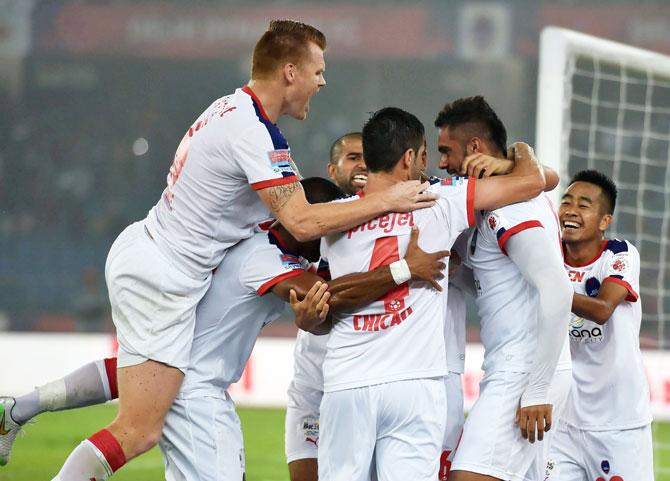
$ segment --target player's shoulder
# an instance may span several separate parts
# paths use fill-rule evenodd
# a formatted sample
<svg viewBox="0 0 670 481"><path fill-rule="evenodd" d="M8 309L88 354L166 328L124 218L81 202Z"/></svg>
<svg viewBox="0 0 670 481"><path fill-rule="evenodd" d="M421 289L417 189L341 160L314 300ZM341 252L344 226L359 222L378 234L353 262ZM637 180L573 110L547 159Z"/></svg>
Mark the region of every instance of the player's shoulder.
<svg viewBox="0 0 670 481"><path fill-rule="evenodd" d="M639 258L639 253L636 247L630 241L622 239L613 238L606 241L603 251L603 256L607 255L611 256L622 255L626 255L635 257Z"/></svg>

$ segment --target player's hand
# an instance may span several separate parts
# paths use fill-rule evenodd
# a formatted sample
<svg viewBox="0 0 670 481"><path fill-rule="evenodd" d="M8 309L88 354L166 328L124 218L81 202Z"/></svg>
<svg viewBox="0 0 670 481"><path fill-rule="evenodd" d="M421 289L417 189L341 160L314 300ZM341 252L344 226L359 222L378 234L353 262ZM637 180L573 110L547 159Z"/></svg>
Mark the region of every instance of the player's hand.
<svg viewBox="0 0 670 481"><path fill-rule="evenodd" d="M303 300L299 301L295 289L290 289L289 298L290 305L295 315L297 326L315 326L322 323L326 319L329 309L328 301L330 297L327 283L318 281L310 288Z"/></svg>
<svg viewBox="0 0 670 481"><path fill-rule="evenodd" d="M408 212L433 206L439 195L429 192L425 192L431 185L427 182L422 183L414 180L412 181L406 181L398 183L389 188L382 193L386 210L390 212Z"/></svg>
<svg viewBox="0 0 670 481"><path fill-rule="evenodd" d="M513 152L514 161L514 171L517 172L521 170L525 172L537 170L541 167L536 157L533 149L527 144L523 142L516 142L509 149L508 155Z"/></svg>
<svg viewBox="0 0 670 481"><path fill-rule="evenodd" d="M542 441L544 437L544 433L550 430L552 423L552 404L543 404L541 405L535 405L524 407L519 407L516 416L516 422L520 428L522 437L532 443L536 440Z"/></svg>
<svg viewBox="0 0 670 481"><path fill-rule="evenodd" d="M480 153L476 153L466 157L461 166L461 175L466 175L477 179L511 172L514 166L514 161L502 158L498 158Z"/></svg>
<svg viewBox="0 0 670 481"><path fill-rule="evenodd" d="M413 280L425 281L430 283L439 291L443 290L438 281L444 277L444 270L447 266L441 259L450 255L449 250L439 251L432 253L427 253L418 246L418 239L419 231L418 227L413 226L411 232L409 244L404 258L408 265Z"/></svg>

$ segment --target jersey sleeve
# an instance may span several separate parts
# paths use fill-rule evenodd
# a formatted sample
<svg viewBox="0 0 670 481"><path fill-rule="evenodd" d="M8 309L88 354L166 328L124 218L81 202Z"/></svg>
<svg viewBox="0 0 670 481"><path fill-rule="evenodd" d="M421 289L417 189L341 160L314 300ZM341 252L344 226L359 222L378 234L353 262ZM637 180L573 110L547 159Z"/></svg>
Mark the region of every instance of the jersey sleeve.
<svg viewBox="0 0 670 481"><path fill-rule="evenodd" d="M246 287L257 292L261 296L265 294L278 283L286 279L299 275L305 271L299 257L284 252L268 242L267 245L263 245L254 250L248 257L240 274L240 282Z"/></svg>
<svg viewBox="0 0 670 481"><path fill-rule="evenodd" d="M250 130L232 145L233 155L252 188L258 190L295 182L299 180L294 170L290 150L286 141L276 126L269 127L259 122L257 127Z"/></svg>
<svg viewBox="0 0 670 481"><path fill-rule="evenodd" d="M448 225L450 230L454 235L454 239L462 232L475 224L474 200L476 181L474 178L455 177L441 179L432 185L430 190L438 194L437 207L441 215L443 221Z"/></svg>
<svg viewBox="0 0 670 481"><path fill-rule="evenodd" d="M484 215L482 225L480 230L489 238L493 238L504 255L508 255L506 249L505 245L509 238L518 233L531 228L544 227L537 217L533 215L533 210L529 203L519 203L503 207L489 212Z"/></svg>
<svg viewBox="0 0 670 481"><path fill-rule="evenodd" d="M625 301L634 302L638 300L640 261L638 252L632 245L625 241L610 240L606 248L612 252L612 254L607 261L605 275L602 282L614 282L626 288L628 292Z"/></svg>

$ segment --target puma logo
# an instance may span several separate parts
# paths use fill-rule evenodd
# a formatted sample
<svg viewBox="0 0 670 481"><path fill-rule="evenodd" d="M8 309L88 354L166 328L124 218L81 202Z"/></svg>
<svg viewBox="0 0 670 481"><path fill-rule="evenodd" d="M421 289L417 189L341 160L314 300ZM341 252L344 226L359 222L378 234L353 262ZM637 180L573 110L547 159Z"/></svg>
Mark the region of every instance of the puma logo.
<svg viewBox="0 0 670 481"><path fill-rule="evenodd" d="M316 440L312 438L308 437L306 437L306 441L309 442L313 443L314 445L318 447L318 444Z"/></svg>

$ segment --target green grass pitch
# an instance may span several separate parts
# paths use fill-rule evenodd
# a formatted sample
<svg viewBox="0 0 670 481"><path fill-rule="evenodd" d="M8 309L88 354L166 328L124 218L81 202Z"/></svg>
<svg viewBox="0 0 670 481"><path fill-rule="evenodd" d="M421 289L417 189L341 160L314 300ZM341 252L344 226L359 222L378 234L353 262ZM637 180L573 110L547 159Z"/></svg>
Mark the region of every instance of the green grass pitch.
<svg viewBox="0 0 670 481"><path fill-rule="evenodd" d="M49 480L54 476L68 454L81 440L102 427L115 416L116 406L110 404L61 413L49 413L39 416L36 423L27 426L25 436L18 436L9 464L0 468L0 481L18 481ZM244 430L248 481L288 481L288 474L284 459L284 411L280 409L251 409L239 408L239 412ZM112 479L116 481L164 481L162 460L160 451L156 448L124 466ZM654 430L657 446L655 456L658 469L656 481L670 481L670 423L657 423Z"/></svg>

